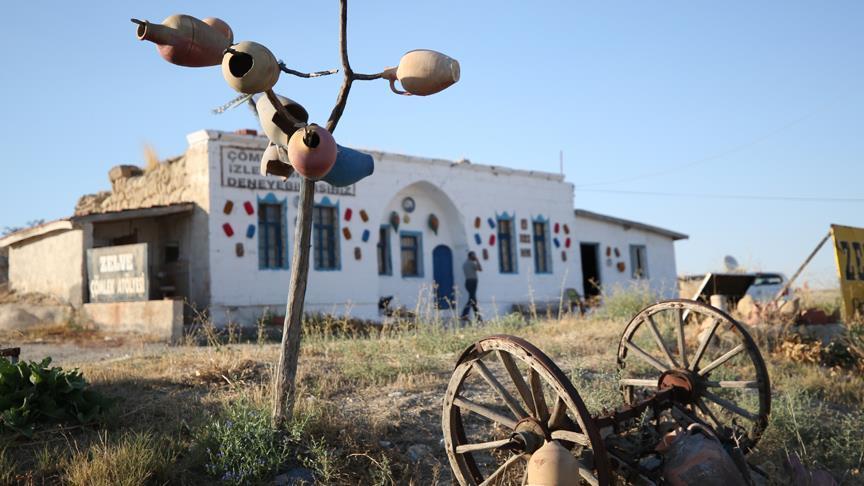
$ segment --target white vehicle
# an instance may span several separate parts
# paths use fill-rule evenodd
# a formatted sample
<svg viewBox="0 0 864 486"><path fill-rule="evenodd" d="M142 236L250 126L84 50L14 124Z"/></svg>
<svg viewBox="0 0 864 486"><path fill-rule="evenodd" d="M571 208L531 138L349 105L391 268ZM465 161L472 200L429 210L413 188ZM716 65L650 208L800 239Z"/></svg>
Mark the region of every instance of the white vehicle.
<svg viewBox="0 0 864 486"><path fill-rule="evenodd" d="M778 273L754 273L755 279L747 291L747 295L750 295L755 301L771 301L783 287L787 280L784 274ZM788 288L783 296L784 298L790 294Z"/></svg>

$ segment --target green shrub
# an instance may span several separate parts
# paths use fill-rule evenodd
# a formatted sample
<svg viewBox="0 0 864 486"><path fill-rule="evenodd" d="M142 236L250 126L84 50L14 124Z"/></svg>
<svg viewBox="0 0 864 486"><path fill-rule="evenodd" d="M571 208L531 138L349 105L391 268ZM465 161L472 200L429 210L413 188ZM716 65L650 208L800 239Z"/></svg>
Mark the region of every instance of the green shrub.
<svg viewBox="0 0 864 486"><path fill-rule="evenodd" d="M638 283L626 286L615 285L608 290L604 289L602 297L602 306L595 316L602 319L623 320L628 321L646 307L658 301L658 297L650 288L646 283Z"/></svg>
<svg viewBox="0 0 864 486"><path fill-rule="evenodd" d="M286 462L290 454L290 439L281 435L271 427L270 416L262 410L258 410L245 403L235 403L228 407L224 416L205 426L203 441L208 459L205 468L208 474L228 484L248 484L263 480L267 475L275 473L279 466Z"/></svg>
<svg viewBox="0 0 864 486"><path fill-rule="evenodd" d="M4 358L0 358L0 433L9 431L27 436L31 436L37 424L48 422L68 422L87 423L98 417L108 405L108 401L99 394L88 389L88 384L81 373L77 370L65 371L59 367L50 367L51 358L46 358L40 362L21 362L14 364Z"/></svg>

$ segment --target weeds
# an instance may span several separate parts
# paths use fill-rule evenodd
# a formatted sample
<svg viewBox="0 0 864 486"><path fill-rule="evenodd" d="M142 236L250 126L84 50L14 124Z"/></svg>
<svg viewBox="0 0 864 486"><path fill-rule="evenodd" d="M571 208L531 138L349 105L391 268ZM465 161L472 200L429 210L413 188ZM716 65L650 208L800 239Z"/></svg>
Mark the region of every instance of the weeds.
<svg viewBox="0 0 864 486"><path fill-rule="evenodd" d="M130 486L143 484L169 463L170 459L156 442L151 433L124 433L119 439L112 441L105 435L100 435L99 439L87 449L78 451L69 458L65 467L65 481L74 486Z"/></svg>

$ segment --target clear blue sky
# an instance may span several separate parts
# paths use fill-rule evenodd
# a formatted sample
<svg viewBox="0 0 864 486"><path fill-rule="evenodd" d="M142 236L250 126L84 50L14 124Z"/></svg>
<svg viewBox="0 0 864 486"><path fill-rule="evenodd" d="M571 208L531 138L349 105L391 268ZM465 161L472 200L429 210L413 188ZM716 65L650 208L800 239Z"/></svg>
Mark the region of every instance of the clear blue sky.
<svg viewBox="0 0 864 486"><path fill-rule="evenodd" d="M428 98L393 96L383 81L356 83L336 136L341 144L556 172L563 149L567 179L576 185L575 206L662 226L691 235L677 244L679 272L696 272L719 268L723 256L730 253L750 268L791 273L833 222L864 227L864 203L708 199L594 191L599 190L862 198L864 175L864 2L766 1L497 2L355 0L349 7L349 50L354 70L371 73L396 63L403 52L415 48L435 48L460 60L463 80L443 93ZM219 68L181 68L162 61L151 44L136 40L130 17L159 21L173 13L223 17L233 27L236 39L263 42L296 70L338 68L336 0L311 2L182 2L182 7L162 2L16 2L3 6L0 132L0 227L70 215L79 195L108 188L107 169L120 163L143 163L142 146L150 143L162 158L183 153L186 133L205 128L232 130L257 125L244 107L216 117L209 110L236 96L221 78ZM340 83L338 76L309 80L283 76L276 90L303 103L316 121L325 122ZM805 275L812 285L836 286L833 255L824 250Z"/></svg>

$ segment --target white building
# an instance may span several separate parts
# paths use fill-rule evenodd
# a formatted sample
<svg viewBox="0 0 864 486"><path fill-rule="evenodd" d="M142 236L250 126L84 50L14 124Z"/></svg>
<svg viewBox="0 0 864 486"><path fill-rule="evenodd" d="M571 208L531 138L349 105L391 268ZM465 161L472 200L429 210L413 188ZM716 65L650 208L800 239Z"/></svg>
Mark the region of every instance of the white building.
<svg viewBox="0 0 864 486"><path fill-rule="evenodd" d="M482 267L478 295L485 316L504 315L518 304L559 302L566 289L591 294L594 286L585 280L592 279L603 286L646 279L657 292L673 297L676 279L673 241L687 236L647 225L573 209L573 186L560 175L366 150L375 158L375 174L350 187L340 188L318 183L306 311L379 319L379 300L392 296L391 307L457 309L465 304L463 263L469 250L477 253ZM188 152L147 171L123 165L111 170L112 191L83 197L71 218L0 238L0 247L9 247L10 285L15 290L50 293L79 306L118 289L93 281L98 270L87 265L87 249L146 243L146 287L138 299L183 298L196 307L209 310L218 324L233 320L250 324L266 312L284 314L297 209L299 180L260 176L258 164L268 139L245 131L234 133L204 130L188 135ZM107 300L129 300L120 294Z"/></svg>

